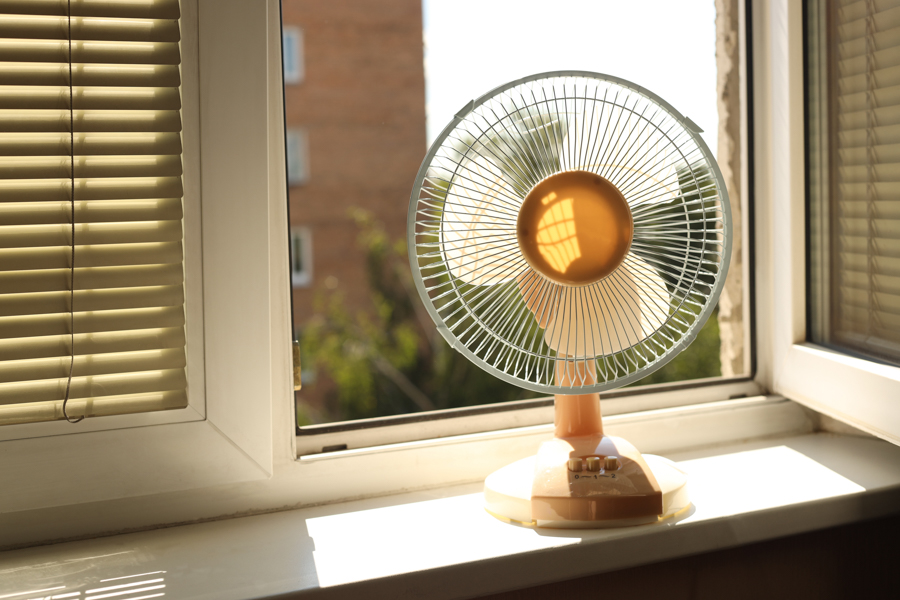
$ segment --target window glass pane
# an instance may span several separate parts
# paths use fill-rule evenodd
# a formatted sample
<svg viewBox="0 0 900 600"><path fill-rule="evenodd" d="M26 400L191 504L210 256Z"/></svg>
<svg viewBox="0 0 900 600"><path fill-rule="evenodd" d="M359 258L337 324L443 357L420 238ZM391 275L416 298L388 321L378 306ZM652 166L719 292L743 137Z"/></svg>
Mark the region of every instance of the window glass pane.
<svg viewBox="0 0 900 600"><path fill-rule="evenodd" d="M808 34L810 199L810 337L814 342L900 364L900 132L900 0L881 0L873 2L811 2Z"/></svg>
<svg viewBox="0 0 900 600"><path fill-rule="evenodd" d="M298 423L319 423L534 398L539 395L502 382L451 349L438 334L415 289L409 269L405 245L407 204L415 176L430 144L463 105L501 84L537 72L565 69L606 72L652 90L703 128L703 139L719 159L731 197L736 242L728 282L717 310L685 353L640 383L657 383L746 374L750 360L746 347L740 238L740 108L737 0L722 2L727 10L717 16L714 1L621 3L566 0L549 5L530 1L371 0L348 11L328 3L282 0L284 31L302 30L306 49L303 82L285 87L289 173L296 159L291 132L306 131L306 161L315 162L315 177L291 178L290 201L292 227L305 227L315 234L315 256L307 258L312 274L309 288L293 290L295 326L304 348L304 369L315 371L316 380L298 392Z"/></svg>

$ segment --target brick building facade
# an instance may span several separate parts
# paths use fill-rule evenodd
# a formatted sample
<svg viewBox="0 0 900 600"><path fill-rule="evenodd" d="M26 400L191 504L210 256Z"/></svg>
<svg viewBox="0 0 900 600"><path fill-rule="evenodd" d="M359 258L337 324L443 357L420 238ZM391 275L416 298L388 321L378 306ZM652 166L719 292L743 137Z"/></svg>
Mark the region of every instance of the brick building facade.
<svg viewBox="0 0 900 600"><path fill-rule="evenodd" d="M341 291L351 311L368 306L368 290L363 255L357 244L358 230L348 213L355 206L371 212L393 239L404 235L408 197L418 168L426 150L425 99L421 0L283 0L286 80L285 89L286 123L288 131L290 217L296 240L304 239L294 247L306 276L296 277L293 292L295 328L300 329L313 316L315 295L327 288ZM304 387L303 400L314 405L322 403L324 381Z"/></svg>

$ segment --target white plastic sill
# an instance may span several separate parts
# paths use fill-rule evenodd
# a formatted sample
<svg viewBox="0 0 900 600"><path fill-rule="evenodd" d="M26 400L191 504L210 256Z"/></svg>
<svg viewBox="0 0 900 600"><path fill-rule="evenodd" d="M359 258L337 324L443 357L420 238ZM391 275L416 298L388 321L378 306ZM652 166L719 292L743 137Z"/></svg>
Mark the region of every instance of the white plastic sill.
<svg viewBox="0 0 900 600"><path fill-rule="evenodd" d="M482 510L478 484L170 528L0 553L0 600L54 598L134 600L151 597L229 599L264 598L466 598L625 568L883 516L900 511L900 448L873 438L817 433L733 444L705 450L669 455L688 471L695 510L679 521L631 528L583 531L539 531L501 523Z"/></svg>

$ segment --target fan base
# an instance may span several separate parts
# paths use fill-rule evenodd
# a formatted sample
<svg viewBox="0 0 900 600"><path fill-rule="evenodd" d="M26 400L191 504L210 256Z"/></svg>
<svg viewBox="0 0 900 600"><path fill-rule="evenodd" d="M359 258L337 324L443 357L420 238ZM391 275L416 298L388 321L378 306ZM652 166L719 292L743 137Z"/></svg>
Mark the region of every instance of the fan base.
<svg viewBox="0 0 900 600"><path fill-rule="evenodd" d="M555 528L609 528L654 523L687 512L690 506L686 474L667 459L652 455L642 455L624 439L607 436L586 436L578 438L557 438L543 444L537 455L517 461L489 475L485 482L484 495L486 510L499 519L525 526ZM599 458L600 470L588 470L588 457L595 467ZM576 471L569 467L577 467L577 459L581 459L582 471ZM605 458L616 456L615 464L606 463ZM570 459L575 459L575 464L570 465Z"/></svg>

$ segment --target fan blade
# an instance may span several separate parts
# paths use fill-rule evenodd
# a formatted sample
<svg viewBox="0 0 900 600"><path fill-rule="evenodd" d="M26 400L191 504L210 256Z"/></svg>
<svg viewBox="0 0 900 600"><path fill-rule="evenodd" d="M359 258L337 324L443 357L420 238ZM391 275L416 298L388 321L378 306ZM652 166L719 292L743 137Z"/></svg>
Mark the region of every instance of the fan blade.
<svg viewBox="0 0 900 600"><path fill-rule="evenodd" d="M501 170L485 158L480 157L463 163L448 190L443 211L440 236L441 248L446 262L452 275L471 285L494 285L510 280L524 269L524 261L518 248L515 229L518 206L512 203L520 201L501 175Z"/></svg>
<svg viewBox="0 0 900 600"><path fill-rule="evenodd" d="M607 278L596 284L579 288L565 287L558 293L560 298L556 303L556 314L545 328L545 343L558 354L578 358L613 354L635 345L656 331L667 319L669 307L669 295L664 282L655 269L632 253L623 265ZM536 306L540 303L531 301Z"/></svg>
<svg viewBox="0 0 900 600"><path fill-rule="evenodd" d="M637 288L640 301L641 313L641 325L645 337L650 336L665 323L669 315L671 298L664 281L657 270L644 260L632 253L626 259L620 268L628 270Z"/></svg>
<svg viewBox="0 0 900 600"><path fill-rule="evenodd" d="M559 286L551 282L530 268L525 272L517 277L520 292L527 307L534 315L539 325L542 329L546 328L557 308L557 301Z"/></svg>
<svg viewBox="0 0 900 600"><path fill-rule="evenodd" d="M578 358L615 353L638 342L643 336L640 320L639 294L629 274L621 273L619 269L607 280L618 275L619 283L614 286L598 284L582 287L566 287L560 292L561 300L558 304L558 312L545 329L545 343L559 355Z"/></svg>

